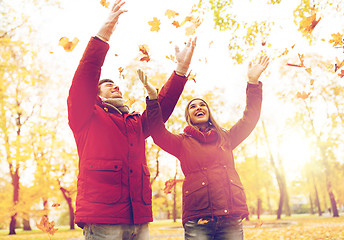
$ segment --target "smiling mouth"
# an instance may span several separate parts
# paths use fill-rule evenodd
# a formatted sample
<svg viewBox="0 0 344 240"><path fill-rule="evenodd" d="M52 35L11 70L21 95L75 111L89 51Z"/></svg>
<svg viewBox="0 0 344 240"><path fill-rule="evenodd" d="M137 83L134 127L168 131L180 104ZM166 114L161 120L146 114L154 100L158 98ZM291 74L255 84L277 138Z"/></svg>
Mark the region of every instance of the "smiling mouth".
<svg viewBox="0 0 344 240"><path fill-rule="evenodd" d="M194 115L198 117L200 116L202 116L206 115L202 112L199 112Z"/></svg>

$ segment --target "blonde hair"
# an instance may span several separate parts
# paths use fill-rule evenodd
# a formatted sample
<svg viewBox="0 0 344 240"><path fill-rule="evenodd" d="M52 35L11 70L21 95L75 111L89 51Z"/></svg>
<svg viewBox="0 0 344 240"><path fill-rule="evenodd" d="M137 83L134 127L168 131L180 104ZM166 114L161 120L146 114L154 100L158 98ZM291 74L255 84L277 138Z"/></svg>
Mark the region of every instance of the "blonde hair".
<svg viewBox="0 0 344 240"><path fill-rule="evenodd" d="M226 140L226 130L219 125L215 120L208 105L203 99L199 98L195 98L191 100L190 100L187 105L185 111L185 118L188 125L198 130L197 126L194 125L191 121L189 113L189 107L191 103L195 100L199 100L205 103L208 109L209 114L209 118L208 123L217 133L219 137L219 141L218 141L220 149L224 150L228 149L229 145L227 141Z"/></svg>

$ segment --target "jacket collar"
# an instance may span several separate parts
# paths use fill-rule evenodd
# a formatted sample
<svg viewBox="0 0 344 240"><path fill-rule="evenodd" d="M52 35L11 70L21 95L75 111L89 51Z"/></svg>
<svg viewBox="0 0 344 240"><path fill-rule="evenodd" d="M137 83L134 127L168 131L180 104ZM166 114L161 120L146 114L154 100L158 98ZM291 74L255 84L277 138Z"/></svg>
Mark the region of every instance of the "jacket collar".
<svg viewBox="0 0 344 240"><path fill-rule="evenodd" d="M188 127L185 127L184 132L185 133L190 136L202 143L211 143L217 141L218 137L218 135L216 131L212 130L210 130L206 132L202 132L190 126L186 126Z"/></svg>

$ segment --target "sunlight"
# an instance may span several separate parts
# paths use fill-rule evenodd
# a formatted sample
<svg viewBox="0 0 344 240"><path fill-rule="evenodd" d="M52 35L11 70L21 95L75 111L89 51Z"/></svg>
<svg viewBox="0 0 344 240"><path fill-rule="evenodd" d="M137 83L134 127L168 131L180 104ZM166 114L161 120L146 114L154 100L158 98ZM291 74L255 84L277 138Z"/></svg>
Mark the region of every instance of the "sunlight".
<svg viewBox="0 0 344 240"><path fill-rule="evenodd" d="M282 160L286 175L287 178L292 179L301 175L301 171L306 162L310 161L311 153L310 145L309 140L296 131L291 130L290 133L284 136L284 141L282 141L279 147L280 149L280 154L279 156Z"/></svg>

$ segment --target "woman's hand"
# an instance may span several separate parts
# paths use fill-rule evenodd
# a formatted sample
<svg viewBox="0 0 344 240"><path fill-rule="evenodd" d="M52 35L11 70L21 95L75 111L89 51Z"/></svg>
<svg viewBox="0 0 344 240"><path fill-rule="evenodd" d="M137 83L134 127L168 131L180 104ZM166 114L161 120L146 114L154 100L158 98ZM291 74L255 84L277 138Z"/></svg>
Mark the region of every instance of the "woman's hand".
<svg viewBox="0 0 344 240"><path fill-rule="evenodd" d="M252 84L258 84L258 80L263 71L266 69L269 64L269 57L265 56L261 56L258 63L254 65L253 66L251 61L249 64L248 69L248 75L247 73L248 78L248 82Z"/></svg>
<svg viewBox="0 0 344 240"><path fill-rule="evenodd" d="M181 51L180 51L178 46L175 46L175 54L177 62L176 73L179 75L185 76L188 70L193 54L194 49L196 45L197 37L196 37L192 40L192 42L190 38L185 48Z"/></svg>

